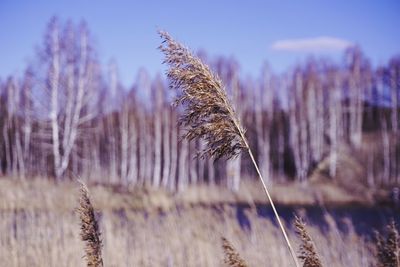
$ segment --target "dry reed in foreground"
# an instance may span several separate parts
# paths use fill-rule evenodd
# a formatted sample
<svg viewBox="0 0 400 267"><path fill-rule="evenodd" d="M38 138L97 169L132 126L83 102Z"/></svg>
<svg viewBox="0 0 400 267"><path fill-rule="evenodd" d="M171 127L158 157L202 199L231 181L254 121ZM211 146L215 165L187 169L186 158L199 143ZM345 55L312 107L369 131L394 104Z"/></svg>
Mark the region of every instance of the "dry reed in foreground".
<svg viewBox="0 0 400 267"><path fill-rule="evenodd" d="M400 244L399 233L396 227L394 220L392 220L387 227L387 233L385 238L378 232L376 232L376 245L377 253L378 267L400 267Z"/></svg>
<svg viewBox="0 0 400 267"><path fill-rule="evenodd" d="M224 237L222 237L222 247L224 251L225 259L224 257L224 262L227 266L232 267L246 267L248 266L245 262L240 256L240 255L229 241Z"/></svg>
<svg viewBox="0 0 400 267"><path fill-rule="evenodd" d="M294 225L296 230L297 235L299 236L301 241L300 248L300 253L299 258L303 263L303 267L322 267L321 261L320 261L318 253L316 251L315 245L311 237L307 231L305 223L303 222L301 218L296 216L295 219Z"/></svg>
<svg viewBox="0 0 400 267"><path fill-rule="evenodd" d="M182 91L176 100L175 105L181 104L185 107L185 111L179 122L187 128L187 133L184 137L190 140L197 138L201 138L205 140L207 145L204 151L200 152L202 156L207 155L217 158L225 157L229 159L238 155L243 149L247 150L261 182L287 244L296 267L300 266L297 260L296 254L293 249L262 176L246 138L244 128L242 127L233 107L229 100L221 80L217 75L212 72L208 66L195 56L185 47L171 37L168 33L161 31L160 35L163 40L160 50L164 53L165 57L164 61L169 67L167 74L171 87Z"/></svg>
<svg viewBox="0 0 400 267"><path fill-rule="evenodd" d="M89 193L86 185L82 182L80 182L80 193L79 206L77 210L80 218L81 230L80 234L82 239L85 243L85 255L88 267L102 267L103 265L102 257L101 253L102 243L100 237L100 232L97 220L96 221L94 210L89 197Z"/></svg>

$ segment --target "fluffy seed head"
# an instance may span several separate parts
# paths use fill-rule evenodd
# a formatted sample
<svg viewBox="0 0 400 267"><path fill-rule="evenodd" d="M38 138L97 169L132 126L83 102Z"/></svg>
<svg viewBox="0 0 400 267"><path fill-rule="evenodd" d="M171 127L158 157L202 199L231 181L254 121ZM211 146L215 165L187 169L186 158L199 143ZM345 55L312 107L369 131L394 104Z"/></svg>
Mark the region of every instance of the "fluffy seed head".
<svg viewBox="0 0 400 267"><path fill-rule="evenodd" d="M222 246L225 255L224 262L227 266L234 267L246 267L248 266L245 262L240 256L239 254L230 242L224 237L222 237Z"/></svg>
<svg viewBox="0 0 400 267"><path fill-rule="evenodd" d="M81 238L85 243L85 249L87 265L89 267L102 267L103 263L102 259L101 252L102 243L100 237L100 232L97 220L96 221L94 210L89 197L89 193L86 185L82 182L80 182L80 193L79 206L77 210L80 218L81 233L80 231Z"/></svg>
<svg viewBox="0 0 400 267"><path fill-rule="evenodd" d="M180 119L180 123L187 128L187 132L184 137L190 140L197 138L202 138L206 141L207 145L205 150L200 152L200 156L209 155L217 159L223 157L230 158L238 155L243 148L247 148L244 138L244 131L227 96L226 92L219 77L212 72L208 66L195 56L185 47L176 41L166 32L160 31L159 33L163 41L159 49L164 53L165 57L164 63L168 65L167 76L169 80L171 88L177 89L180 93L175 102L176 105L182 104L185 109L184 115Z"/></svg>
<svg viewBox="0 0 400 267"><path fill-rule="evenodd" d="M396 227L394 220L392 220L387 227L387 234L385 239L379 232L376 232L376 243L377 253L378 267L400 267L400 242L399 233Z"/></svg>
<svg viewBox="0 0 400 267"><path fill-rule="evenodd" d="M322 267L322 266L321 262L317 253L313 242L311 238L306 229L306 226L304 222L300 218L296 216L294 225L296 230L297 235L300 237L301 241L300 250L300 254L298 257L303 263L303 267Z"/></svg>

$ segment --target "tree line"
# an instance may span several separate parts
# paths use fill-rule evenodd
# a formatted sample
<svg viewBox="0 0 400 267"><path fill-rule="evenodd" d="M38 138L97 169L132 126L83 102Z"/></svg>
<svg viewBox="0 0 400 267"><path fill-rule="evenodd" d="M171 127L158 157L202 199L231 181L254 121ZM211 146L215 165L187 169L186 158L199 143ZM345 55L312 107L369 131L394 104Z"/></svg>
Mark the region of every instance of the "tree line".
<svg viewBox="0 0 400 267"><path fill-rule="evenodd" d="M52 18L47 27L43 42L36 54L35 61L28 66L21 77L11 76L0 82L0 175L23 179L36 176L51 177L58 181L76 176L99 182L139 186L147 184L172 190L182 190L191 184L225 182L231 189L238 190L242 177L252 177L249 159L240 157L227 161L196 157L196 151L205 144L201 141L190 142L180 139L185 130L178 122L181 110L171 107L172 92L162 74L152 78L145 70L140 70L133 85L126 89L119 81L117 64L113 62L108 65L105 72L99 62L90 32L85 22L78 25ZM335 180L342 147L350 147L360 161L366 165L365 182L371 185L400 184L400 131L399 127L400 93L400 57L393 57L386 65L373 68L358 46L345 51L343 62L339 64L325 60L311 59L281 75L276 75L265 64L257 78L242 78L238 63L232 58L221 57L209 59L204 52L200 56L216 71L223 81L239 116L247 130L247 134L264 177L271 182L280 179L295 179L306 182L312 172L322 163L326 163L326 175ZM363 137L369 133L378 144L380 153L364 153L360 149L365 142Z"/></svg>

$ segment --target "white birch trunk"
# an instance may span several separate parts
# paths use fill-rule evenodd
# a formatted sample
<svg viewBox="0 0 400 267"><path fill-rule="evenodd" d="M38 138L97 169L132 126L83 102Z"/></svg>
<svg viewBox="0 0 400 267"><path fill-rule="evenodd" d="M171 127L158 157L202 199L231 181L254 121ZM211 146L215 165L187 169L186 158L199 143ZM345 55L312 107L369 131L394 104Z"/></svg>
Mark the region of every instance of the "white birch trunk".
<svg viewBox="0 0 400 267"><path fill-rule="evenodd" d="M337 102L341 101L336 97L337 89L335 86L329 96L330 101L329 104L329 136L331 144L330 153L329 174L332 178L336 177L337 158L338 148L338 137L337 133L338 125Z"/></svg>
<svg viewBox="0 0 400 267"><path fill-rule="evenodd" d="M129 125L129 170L127 176L127 180L129 185L136 185L138 180L139 173L138 172L138 167L137 148L138 134L137 129L137 125L133 115L130 116Z"/></svg>
<svg viewBox="0 0 400 267"><path fill-rule="evenodd" d="M146 142L145 144L146 139L145 137L148 133L146 132L146 128L145 124L143 111L139 108L139 117L138 124L140 133L139 138L139 159L140 157L139 176L140 180L139 181L141 185L143 185L146 179L146 160L147 158L146 153L148 153L146 149Z"/></svg>
<svg viewBox="0 0 400 267"><path fill-rule="evenodd" d="M161 81L157 81L155 92L155 109L153 119L154 117L154 169L153 174L152 185L157 188L160 187L161 179L162 147L162 130L163 124L162 126L163 108L163 90L162 86Z"/></svg>
<svg viewBox="0 0 400 267"><path fill-rule="evenodd" d="M120 175L122 182L126 184L128 183L127 179L128 173L128 164L129 146L128 142L129 136L129 112L126 102L123 109L120 112L120 124L119 122L120 134L121 141L120 146Z"/></svg>
<svg viewBox="0 0 400 267"><path fill-rule="evenodd" d="M60 153L59 129L58 118L58 95L59 87L60 65L60 52L59 37L58 26L54 24L51 30L51 55L50 80L51 99L50 102L50 113L49 115L51 123L52 135L52 142L54 162L54 169L57 180L60 180L62 175L60 167L61 158Z"/></svg>
<svg viewBox="0 0 400 267"><path fill-rule="evenodd" d="M189 144L187 140L188 139L182 139L179 156L179 160L178 169L179 167L178 176L178 182L177 180L178 186L178 191L182 191L187 188L189 175L188 168L188 154Z"/></svg>
<svg viewBox="0 0 400 267"><path fill-rule="evenodd" d="M177 185L176 181L177 177L177 170L178 150L178 143L179 135L177 129L178 129L176 124L177 122L177 118L175 114L174 113L173 118L171 124L171 168L168 185L169 189L172 191L177 189Z"/></svg>
<svg viewBox="0 0 400 267"><path fill-rule="evenodd" d="M28 172L32 170L30 165L31 161L30 156L31 150L30 148L31 144L32 122L32 107L31 103L32 99L31 93L32 87L32 79L31 74L27 72L25 75L25 78L23 88L23 115L24 119L23 126L23 160L25 163Z"/></svg>
<svg viewBox="0 0 400 267"><path fill-rule="evenodd" d="M167 107L162 114L163 122L163 166L162 181L162 185L165 189L169 183L170 175L171 157L170 138L171 130L170 115L170 111Z"/></svg>

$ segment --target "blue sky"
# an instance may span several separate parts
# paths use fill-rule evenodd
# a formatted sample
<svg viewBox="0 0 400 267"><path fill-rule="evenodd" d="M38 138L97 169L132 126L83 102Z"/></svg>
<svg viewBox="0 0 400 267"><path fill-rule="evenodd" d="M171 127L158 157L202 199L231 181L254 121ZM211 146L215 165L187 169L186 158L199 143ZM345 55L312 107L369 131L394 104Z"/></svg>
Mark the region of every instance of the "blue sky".
<svg viewBox="0 0 400 267"><path fill-rule="evenodd" d="M341 60L344 47L358 43L374 65L385 64L391 56L400 54L400 1L379 0L373 1L344 0L332 1L211 1L101 1L76 0L62 1L39 0L35 1L0 0L0 24L2 28L0 35L0 77L4 78L10 74L21 74L28 62L35 58L35 47L41 44L46 26L51 16L58 15L62 20L71 19L77 23L82 19L86 20L95 39L97 49L101 62L106 65L111 59L115 59L119 67L120 77L125 85L129 85L133 82L140 67L146 68L152 75L164 69L160 52L155 49L161 41L156 33L157 29L165 29L176 38L194 50L203 49L210 55L234 56L240 64L243 75L257 76L266 60L275 72L282 72L311 54Z"/></svg>

